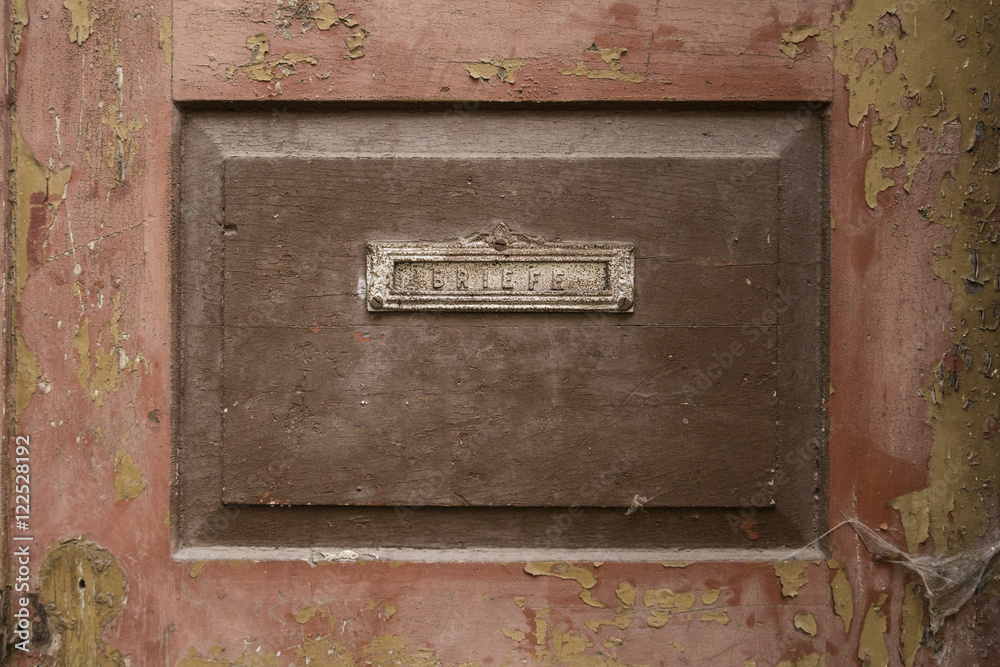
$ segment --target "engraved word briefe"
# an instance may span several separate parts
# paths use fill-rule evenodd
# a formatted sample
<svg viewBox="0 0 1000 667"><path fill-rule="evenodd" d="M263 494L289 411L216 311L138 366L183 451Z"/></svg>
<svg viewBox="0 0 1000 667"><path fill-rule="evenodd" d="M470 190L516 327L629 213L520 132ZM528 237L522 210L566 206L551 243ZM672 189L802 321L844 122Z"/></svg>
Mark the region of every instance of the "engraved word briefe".
<svg viewBox="0 0 1000 667"><path fill-rule="evenodd" d="M367 302L369 311L403 310L416 311L566 311L632 312L634 308L634 250L630 244L606 243L594 244L551 242L512 231L501 221L490 231L448 243L416 243L370 242L367 247Z"/></svg>

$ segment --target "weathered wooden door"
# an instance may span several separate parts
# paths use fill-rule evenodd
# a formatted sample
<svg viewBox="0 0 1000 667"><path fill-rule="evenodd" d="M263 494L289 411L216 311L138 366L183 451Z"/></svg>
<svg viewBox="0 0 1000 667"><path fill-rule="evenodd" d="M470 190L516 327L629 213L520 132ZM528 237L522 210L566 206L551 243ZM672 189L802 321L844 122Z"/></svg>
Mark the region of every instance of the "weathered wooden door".
<svg viewBox="0 0 1000 667"><path fill-rule="evenodd" d="M10 664L211 666L509 664L783 666L1000 663L999 582L989 566L998 546L998 214L997 17L982 3L940 0L829 2L378 2L184 0L177 3L17 0L5 5L7 182L5 247L4 652Z"/></svg>

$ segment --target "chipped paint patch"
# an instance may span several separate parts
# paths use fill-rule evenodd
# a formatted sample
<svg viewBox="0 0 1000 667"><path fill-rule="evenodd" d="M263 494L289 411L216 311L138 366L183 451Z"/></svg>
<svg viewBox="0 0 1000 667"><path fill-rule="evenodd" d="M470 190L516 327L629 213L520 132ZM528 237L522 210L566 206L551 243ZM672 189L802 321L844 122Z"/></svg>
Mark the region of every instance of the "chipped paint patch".
<svg viewBox="0 0 1000 667"><path fill-rule="evenodd" d="M11 0L11 18L13 25L11 32L11 43L13 56L19 53L24 28L29 24L29 16L27 4L27 0Z"/></svg>
<svg viewBox="0 0 1000 667"><path fill-rule="evenodd" d="M917 552L919 545L928 539L929 533L930 512L927 502L927 495L925 491L916 491L899 497L890 502L888 505L899 512L909 553L913 554Z"/></svg>
<svg viewBox="0 0 1000 667"><path fill-rule="evenodd" d="M188 573L190 578L197 578L200 573L208 563L207 561L198 561L193 563Z"/></svg>
<svg viewBox="0 0 1000 667"><path fill-rule="evenodd" d="M168 67L172 65L172 16L160 16L157 21L159 35L158 40L159 48L163 51L165 63Z"/></svg>
<svg viewBox="0 0 1000 667"><path fill-rule="evenodd" d="M53 651L58 665L99 665L103 667L124 667L125 663L115 647L103 640L103 633L106 626L119 615L127 599L127 582L123 571L110 551L88 541L82 536L74 536L60 540L48 548L38 573L37 588L39 599L58 638L52 641L49 650Z"/></svg>
<svg viewBox="0 0 1000 667"><path fill-rule="evenodd" d="M630 615L618 615L611 619L603 619L591 621L586 621L585 624L592 632L597 633L600 627L605 626L614 627L623 630L631 626L633 619Z"/></svg>
<svg viewBox="0 0 1000 667"><path fill-rule="evenodd" d="M368 36L368 32L363 28L359 26L353 28L349 36L344 40L348 50L345 55L345 59L356 59L364 57L363 40Z"/></svg>
<svg viewBox="0 0 1000 667"><path fill-rule="evenodd" d="M137 135L144 125L139 119L140 115L138 111L133 119L126 120L120 104L115 100L104 105L101 114L101 123L109 128L112 132L112 138L105 151L107 164L114 175L114 182L110 185L112 189L124 183L128 172L134 163L138 147ZM120 90L122 70L118 68L117 72L116 83Z"/></svg>
<svg viewBox="0 0 1000 667"><path fill-rule="evenodd" d="M905 585L901 629L901 640L900 656L905 667L912 667L915 661L916 654L920 647L923 634L924 603L919 584L915 582L910 582Z"/></svg>
<svg viewBox="0 0 1000 667"><path fill-rule="evenodd" d="M119 450L115 458L115 466L116 474L114 480L114 487L118 500L130 500L135 498L146 488L147 484L142 478L142 472L127 452L123 450Z"/></svg>
<svg viewBox="0 0 1000 667"><path fill-rule="evenodd" d="M323 607L320 605L313 606L302 609L295 613L295 618L296 622L303 624L312 619L318 612L323 611Z"/></svg>
<svg viewBox="0 0 1000 667"><path fill-rule="evenodd" d="M651 627L663 627L670 619L675 614L689 611L696 603L695 596L691 593L674 593L668 589L649 589L644 592L643 603L648 607L657 607L650 611L650 615L647 619L647 625Z"/></svg>
<svg viewBox="0 0 1000 667"><path fill-rule="evenodd" d="M871 605L864 620L860 637L857 657L872 667L887 667L889 659L888 649L884 636L887 630L887 619L880 609L887 599L887 594L882 594L877 602Z"/></svg>
<svg viewBox="0 0 1000 667"><path fill-rule="evenodd" d="M506 637L516 642L525 641L523 640L527 637L523 631L512 629L501 629L501 633Z"/></svg>
<svg viewBox="0 0 1000 667"><path fill-rule="evenodd" d="M317 4L317 8L313 11L311 15L316 26L319 30L325 31L330 29L340 21L340 17L337 13L335 6L330 3L326 0L320 0Z"/></svg>
<svg viewBox="0 0 1000 667"><path fill-rule="evenodd" d="M827 562L829 568L837 571L830 583L831 593L834 604L834 612L841 620L843 624L845 635L849 633L853 615L853 593L852 586L846 575L844 565L836 560L832 559Z"/></svg>
<svg viewBox="0 0 1000 667"><path fill-rule="evenodd" d="M664 561L659 563L666 568L685 568L693 564L693 561Z"/></svg>
<svg viewBox="0 0 1000 667"><path fill-rule="evenodd" d="M494 77L505 83L514 84L515 80L513 75L528 63L519 59L491 59L485 58L473 63L464 63L463 66L472 78L488 81Z"/></svg>
<svg viewBox="0 0 1000 667"><path fill-rule="evenodd" d="M803 561L786 561L773 564L773 568L781 583L781 592L783 597L792 597L796 596L801 588L809 582L808 578L805 574L805 569L811 563Z"/></svg>
<svg viewBox="0 0 1000 667"><path fill-rule="evenodd" d="M636 597L636 587L626 580L627 581L622 581L616 589L616 595L623 604L629 607L634 606Z"/></svg>
<svg viewBox="0 0 1000 667"><path fill-rule="evenodd" d="M90 12L90 3L86 0L65 0L63 7L70 11L72 24L69 34L69 40L82 46L94 31L94 24L100 17L96 14Z"/></svg>
<svg viewBox="0 0 1000 667"><path fill-rule="evenodd" d="M642 74L624 71L624 67L621 61L622 56L628 51L625 47L607 48L600 48L593 44L585 51L597 54L608 66L607 68L593 69L584 61L574 59L575 67L571 70L558 70L561 75L585 76L591 79L605 79L636 83L644 82L645 78Z"/></svg>
<svg viewBox="0 0 1000 667"><path fill-rule="evenodd" d="M710 605L715 603L719 599L721 592L719 589L711 589L702 594L701 598L702 604L706 605Z"/></svg>
<svg viewBox="0 0 1000 667"><path fill-rule="evenodd" d="M527 562L523 571L534 576L552 576L562 579L578 581L584 589L593 588L597 582L596 576L589 570L583 567L564 562Z"/></svg>
<svg viewBox="0 0 1000 667"><path fill-rule="evenodd" d="M81 385L90 399L99 407L103 404L104 396L108 393L117 392L121 387L125 374L135 372L143 361L142 355L137 353L133 356L127 353L125 347L125 336L120 329L120 322L122 314L121 290L112 297L112 314L109 323L100 329L94 342L90 337L90 323L87 317L83 318L75 335L72 346L79 356L77 375ZM93 355L90 351L92 344L94 348Z"/></svg>
<svg viewBox="0 0 1000 667"><path fill-rule="evenodd" d="M437 664L441 664L435 653L430 648L420 648L411 652L410 647L411 642L401 637L390 635L377 636L370 644L362 647L358 657L373 665L388 665L392 664L409 665L416 667L430 667Z"/></svg>
<svg viewBox="0 0 1000 667"><path fill-rule="evenodd" d="M727 625L731 619L726 611L709 611L701 613L699 619L701 622L714 622L723 625Z"/></svg>
<svg viewBox="0 0 1000 667"><path fill-rule="evenodd" d="M812 613L808 612L803 612L794 614L793 623L795 628L805 633L811 637L815 637L818 631L817 623Z"/></svg>
<svg viewBox="0 0 1000 667"><path fill-rule="evenodd" d="M856 127L867 117L872 147L865 174L865 197L870 208L878 207L878 194L900 182L907 193L927 152L939 153L953 160L933 200L908 202L929 220L947 227L953 234L949 251L935 253L934 272L952 288L953 348L931 373L924 394L933 437L926 488L892 501L902 515L909 549L924 541L924 524L938 554L967 550L987 530L989 497L995 494L1000 473L1000 450L988 424L997 420L997 376L1000 371L1000 336L996 335L1000 314L996 293L1000 259L996 205L1000 192L1000 106L996 99L996 29L993 15L983 13L975 3L958 4L944 0L929 0L901 5L878 0L858 0L834 20L835 69L845 75L849 99L849 122ZM951 147L949 133L960 132L957 150Z"/></svg>
<svg viewBox="0 0 1000 667"><path fill-rule="evenodd" d="M90 349L89 318L84 317L80 323L74 336L72 347L77 352L79 360L76 373L81 386L85 389L89 389L90 371Z"/></svg>
<svg viewBox="0 0 1000 667"><path fill-rule="evenodd" d="M782 34L781 41L780 51L790 58L794 59L802 50L797 46L807 39L820 36L822 32L821 29L815 26L797 26L790 31Z"/></svg>
<svg viewBox="0 0 1000 667"><path fill-rule="evenodd" d="M799 658L795 661L789 660L784 660L778 663L776 667L826 667L826 655L819 653L812 653ZM754 664L745 667L756 667L756 661L747 661Z"/></svg>
<svg viewBox="0 0 1000 667"><path fill-rule="evenodd" d="M251 52L247 62L242 65L226 67L226 77L232 81L238 73L242 73L249 79L254 81L267 82L283 78L295 72L297 66L302 65L313 67L319 62L314 55L294 52L287 52L279 58L267 60L266 56L270 49L270 39L263 33L247 36L245 47Z"/></svg>
<svg viewBox="0 0 1000 667"><path fill-rule="evenodd" d="M591 591L585 588L580 592L580 598L583 602L592 607L599 608L605 608L605 605L599 600L593 597Z"/></svg>
<svg viewBox="0 0 1000 667"><path fill-rule="evenodd" d="M28 346L21 332L17 331L15 335L14 357L15 367L14 406L14 419L16 423L29 403L36 390L41 374L40 366L37 358Z"/></svg>
<svg viewBox="0 0 1000 667"><path fill-rule="evenodd" d="M326 0L315 2L304 0L278 0L275 16L275 28L287 39L291 39L297 34L304 34L314 27L322 31L328 31L339 24L345 27L350 31L345 40L347 51L344 58L352 60L364 57L363 41L369 34L367 30L358 24L353 14L339 15L334 4Z"/></svg>
<svg viewBox="0 0 1000 667"><path fill-rule="evenodd" d="M13 304L18 303L28 274L44 260L49 243L48 234L63 201L72 173L72 166L65 166L56 170L43 166L35 157L26 144L20 131L19 118L15 112L12 116L11 131L12 137L11 148L12 188L14 195L13 220L14 254L14 285Z"/></svg>

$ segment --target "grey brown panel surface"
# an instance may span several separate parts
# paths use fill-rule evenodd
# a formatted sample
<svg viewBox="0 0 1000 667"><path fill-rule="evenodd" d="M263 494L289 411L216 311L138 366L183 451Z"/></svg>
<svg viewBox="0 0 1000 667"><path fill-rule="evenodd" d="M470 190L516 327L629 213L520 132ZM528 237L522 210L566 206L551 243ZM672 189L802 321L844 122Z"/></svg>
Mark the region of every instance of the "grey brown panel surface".
<svg viewBox="0 0 1000 667"><path fill-rule="evenodd" d="M743 508L769 519L755 547L790 543L816 532L824 446L822 390L825 385L825 195L821 121L809 117L792 136L773 114L740 112L486 112L463 115L367 111L323 114L198 114L185 120L178 278L178 501L185 544L313 544L330 541L307 524L320 518L343 538L371 546L459 546L601 547L747 546L746 537L730 524ZM615 244L634 247L634 299L629 312L382 312L370 305L365 251L373 241L420 247L468 239L501 223L516 233L565 244ZM548 531L539 511L592 507L570 535ZM436 280L433 266L397 268L404 280ZM385 524L400 516L407 509L403 533ZM643 518L624 514L640 498Z"/></svg>

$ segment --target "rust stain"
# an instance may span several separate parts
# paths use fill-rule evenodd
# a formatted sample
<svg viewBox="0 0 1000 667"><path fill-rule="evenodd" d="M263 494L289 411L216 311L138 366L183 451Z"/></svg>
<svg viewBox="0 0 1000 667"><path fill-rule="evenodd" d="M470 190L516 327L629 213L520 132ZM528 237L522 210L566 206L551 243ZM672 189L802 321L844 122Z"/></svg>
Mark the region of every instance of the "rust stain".
<svg viewBox="0 0 1000 667"><path fill-rule="evenodd" d="M503 83L515 84L514 74L527 64L524 60L516 59L493 59L485 58L473 63L464 63L463 66L472 78L487 81L494 77Z"/></svg>
<svg viewBox="0 0 1000 667"><path fill-rule="evenodd" d="M805 573L805 569L811 563L803 561L786 561L773 564L773 568L781 583L781 592L783 597L792 597L796 596L801 588L809 582L808 578Z"/></svg>
<svg viewBox="0 0 1000 667"><path fill-rule="evenodd" d="M608 67L596 69L589 67L585 61L575 60L575 67L571 70L558 70L561 75L585 76L591 79L605 79L636 83L644 82L645 78L642 74L624 71L624 67L621 61L622 56L628 51L625 47L607 48L600 48L593 44L585 51L597 54Z"/></svg>
<svg viewBox="0 0 1000 667"><path fill-rule="evenodd" d="M287 52L279 58L267 60L266 56L270 49L270 41L266 34L260 33L246 37L245 47L251 52L247 62L241 65L226 67L226 77L231 80L235 78L237 74L242 72L250 80L265 82L281 79L295 72L298 65L305 65L311 67L317 64L317 58L313 55L294 52Z"/></svg>
<svg viewBox="0 0 1000 667"><path fill-rule="evenodd" d="M923 636L924 603L919 584L915 582L910 582L905 585L901 627L901 641L900 656L905 667L912 667L915 661L916 654L920 647Z"/></svg>
<svg viewBox="0 0 1000 667"><path fill-rule="evenodd" d="M82 536L74 536L60 540L48 548L39 570L37 588L39 599L54 630L58 636L44 652L53 655L55 665L99 665L103 667L124 667L125 662L115 647L103 640L103 633L106 626L119 615L127 599L128 586L124 573L111 552L87 540Z"/></svg>
<svg viewBox="0 0 1000 667"><path fill-rule="evenodd" d="M887 619L880 609L887 599L887 594L882 594L877 602L871 605L865 617L862 628L857 655L859 659L872 667L887 667L889 660L888 648L884 636L887 630Z"/></svg>
<svg viewBox="0 0 1000 667"><path fill-rule="evenodd" d="M147 484L142 478L142 472L127 451L119 450L115 458L115 466L116 474L114 480L114 487L118 500L130 500L135 498L146 488Z"/></svg>
<svg viewBox="0 0 1000 667"><path fill-rule="evenodd" d="M83 45L94 31L94 23L100 18L98 14L93 14L89 11L91 6L88 0L65 0L63 7L70 11L72 24L69 35L70 42Z"/></svg>
<svg viewBox="0 0 1000 667"><path fill-rule="evenodd" d="M832 559L827 562L829 568L837 571L830 583L831 593L834 604L834 612L841 620L843 624L845 635L849 633L853 615L853 593L852 586L846 575L844 565L836 560Z"/></svg>
<svg viewBox="0 0 1000 667"><path fill-rule="evenodd" d="M747 517L738 528L744 532L748 539L755 540L759 538L759 534L753 530L753 526L759 523L757 520L752 517Z"/></svg>
<svg viewBox="0 0 1000 667"><path fill-rule="evenodd" d="M158 46L163 51L165 64L168 66L172 65L172 16L160 16L157 21L159 34L158 41Z"/></svg>
<svg viewBox="0 0 1000 667"><path fill-rule="evenodd" d="M818 631L817 623L812 613L808 612L803 612L794 614L793 623L795 628L805 633L811 637L815 637Z"/></svg>
<svg viewBox="0 0 1000 667"><path fill-rule="evenodd" d="M589 570L583 567L564 562L527 562L523 571L534 576L552 576L562 579L578 581L584 589L593 588L597 582L596 576Z"/></svg>

